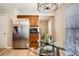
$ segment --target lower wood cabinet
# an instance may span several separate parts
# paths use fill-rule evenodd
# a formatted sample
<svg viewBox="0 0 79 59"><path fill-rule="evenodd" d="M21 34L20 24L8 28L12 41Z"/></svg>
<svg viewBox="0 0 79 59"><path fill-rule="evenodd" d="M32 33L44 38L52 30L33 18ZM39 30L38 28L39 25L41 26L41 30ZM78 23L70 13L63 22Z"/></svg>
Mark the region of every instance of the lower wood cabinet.
<svg viewBox="0 0 79 59"><path fill-rule="evenodd" d="M36 48L38 48L39 44L38 39L39 41L39 34L30 34L29 39L29 47Z"/></svg>

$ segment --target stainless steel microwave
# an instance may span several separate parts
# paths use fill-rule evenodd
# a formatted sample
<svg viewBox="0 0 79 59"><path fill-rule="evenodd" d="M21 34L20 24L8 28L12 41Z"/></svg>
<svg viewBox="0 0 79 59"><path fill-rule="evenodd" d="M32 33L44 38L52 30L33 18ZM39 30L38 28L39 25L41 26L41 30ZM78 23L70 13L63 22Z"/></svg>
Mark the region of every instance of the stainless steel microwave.
<svg viewBox="0 0 79 59"><path fill-rule="evenodd" d="M38 34L39 32L39 27L31 27L30 29L30 33L33 34Z"/></svg>

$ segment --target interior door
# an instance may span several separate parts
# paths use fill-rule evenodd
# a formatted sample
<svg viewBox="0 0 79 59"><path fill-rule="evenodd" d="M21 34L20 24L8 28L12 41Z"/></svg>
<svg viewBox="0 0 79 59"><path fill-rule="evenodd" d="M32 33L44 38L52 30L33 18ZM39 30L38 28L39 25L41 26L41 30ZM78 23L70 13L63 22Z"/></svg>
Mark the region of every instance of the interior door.
<svg viewBox="0 0 79 59"><path fill-rule="evenodd" d="M7 46L7 16L3 15L0 15L0 48L6 48Z"/></svg>

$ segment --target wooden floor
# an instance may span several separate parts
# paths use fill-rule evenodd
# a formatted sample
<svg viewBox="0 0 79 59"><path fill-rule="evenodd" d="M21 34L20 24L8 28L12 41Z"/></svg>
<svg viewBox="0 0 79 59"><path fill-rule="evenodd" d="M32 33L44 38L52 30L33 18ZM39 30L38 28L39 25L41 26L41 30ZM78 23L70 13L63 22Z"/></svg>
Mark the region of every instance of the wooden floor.
<svg viewBox="0 0 79 59"><path fill-rule="evenodd" d="M38 54L36 53L38 53L37 49L31 49L33 50L27 49L0 49L0 56L38 56Z"/></svg>

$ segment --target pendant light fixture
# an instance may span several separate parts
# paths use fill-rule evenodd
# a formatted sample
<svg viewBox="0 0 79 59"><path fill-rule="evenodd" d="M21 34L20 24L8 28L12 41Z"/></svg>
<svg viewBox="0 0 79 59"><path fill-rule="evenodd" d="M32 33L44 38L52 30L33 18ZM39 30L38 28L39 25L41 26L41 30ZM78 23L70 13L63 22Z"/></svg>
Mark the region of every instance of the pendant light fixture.
<svg viewBox="0 0 79 59"><path fill-rule="evenodd" d="M46 13L50 13L54 11L58 8L58 4L56 3L38 3L37 5L37 9L39 12Z"/></svg>

